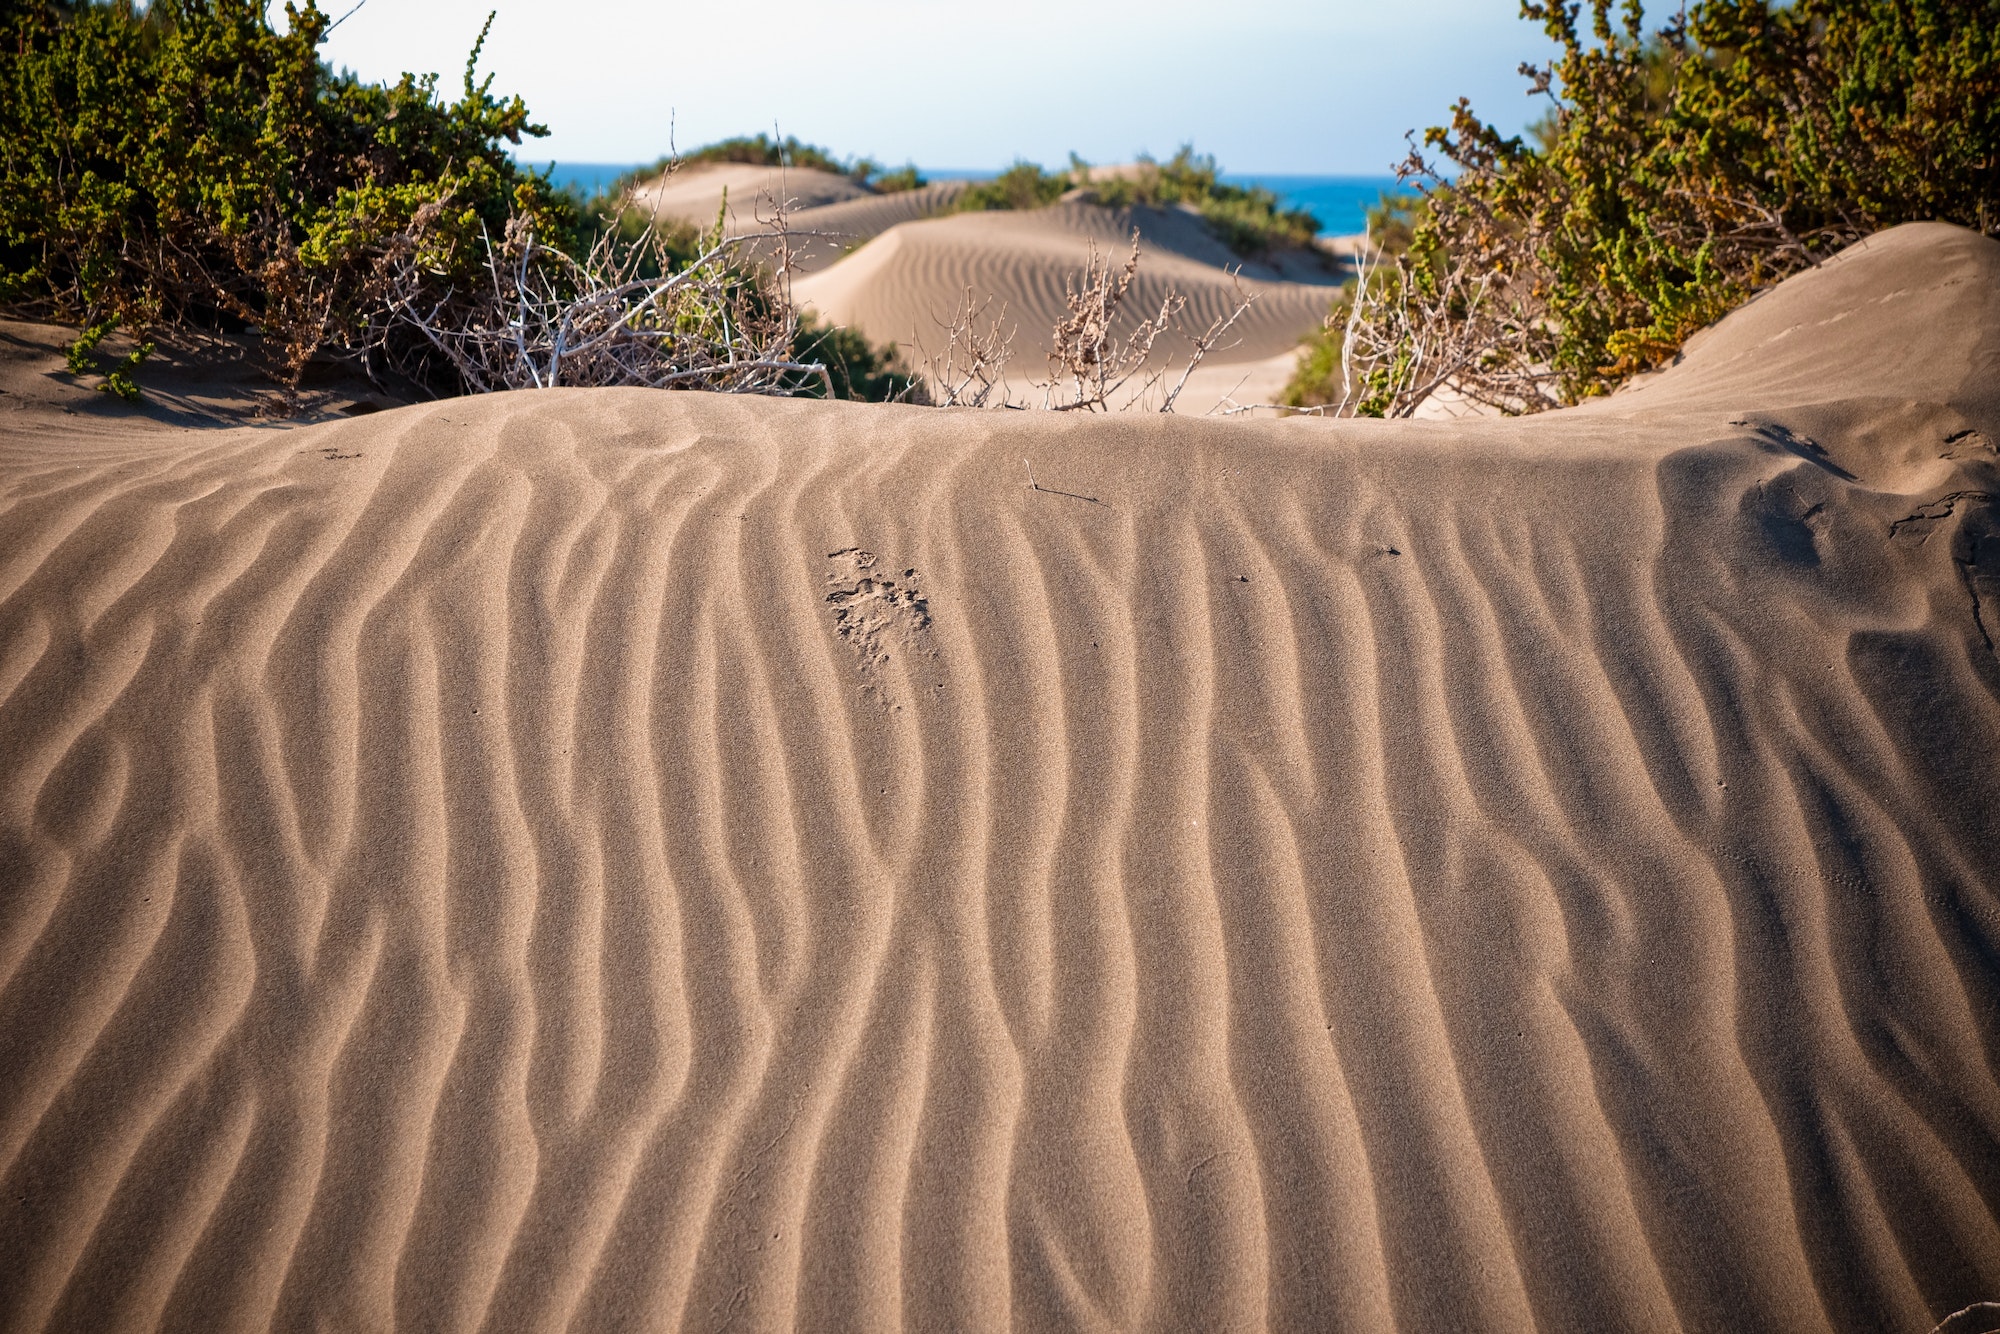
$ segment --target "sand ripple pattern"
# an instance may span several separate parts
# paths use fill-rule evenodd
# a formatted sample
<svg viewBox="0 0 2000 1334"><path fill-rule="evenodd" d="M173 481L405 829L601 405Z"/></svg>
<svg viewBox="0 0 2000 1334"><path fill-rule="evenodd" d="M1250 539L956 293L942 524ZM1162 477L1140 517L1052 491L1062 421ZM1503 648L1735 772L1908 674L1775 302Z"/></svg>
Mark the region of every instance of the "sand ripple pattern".
<svg viewBox="0 0 2000 1334"><path fill-rule="evenodd" d="M925 351L942 355L948 326L968 291L1014 337L1012 375L1022 382L1045 374L1049 333L1066 312L1066 285L1076 284L1092 252L1122 264L1134 226L1142 232L1142 263L1113 330L1122 337L1158 308L1171 289L1188 300L1179 325L1196 335L1233 312L1245 296L1255 301L1208 359L1214 365L1237 365L1288 353L1326 318L1335 295L1330 274L1317 283L1278 280L1274 271L1245 265L1208 232L1199 218L1170 209L1113 210L1076 202L1028 212L966 213L901 223L840 262L798 280L795 294L832 322L861 330L878 342L897 342L920 362ZM1161 362L1187 356L1188 340L1177 335L1155 348Z"/></svg>
<svg viewBox="0 0 2000 1334"><path fill-rule="evenodd" d="M1463 428L1057 420L601 390L446 403L313 429L175 433L101 444L0 443L0 1325L8 1329L772 1329L1911 1330L2000 1289L2000 665L1973 612L2000 574L1995 501L1964 496L1907 539L1890 527L1946 492L2000 492L1985 461L1948 460L1915 494L1853 465L1872 437L1821 430L1818 461L1720 413ZM828 597L898 580L863 663ZM1907 438L2000 427L1939 406Z"/></svg>

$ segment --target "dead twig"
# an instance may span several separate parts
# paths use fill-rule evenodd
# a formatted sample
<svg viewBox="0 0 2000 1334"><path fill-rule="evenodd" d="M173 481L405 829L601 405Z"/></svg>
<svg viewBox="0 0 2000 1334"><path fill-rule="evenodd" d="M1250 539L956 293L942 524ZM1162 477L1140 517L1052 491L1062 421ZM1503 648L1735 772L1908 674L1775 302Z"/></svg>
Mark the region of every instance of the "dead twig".
<svg viewBox="0 0 2000 1334"><path fill-rule="evenodd" d="M1536 289L1515 280L1507 266L1453 259L1437 264L1404 253L1388 260L1381 245L1364 247L1346 308L1329 318L1343 321L1340 364L1342 395L1331 414L1407 417L1435 393L1446 388L1465 399L1511 414L1560 406L1558 379L1553 369L1554 326Z"/></svg>
<svg viewBox="0 0 2000 1334"><path fill-rule="evenodd" d="M489 284L485 291L426 298L419 237L406 247L395 266L377 344L386 346L390 328L412 328L473 392L526 388L625 386L692 388L738 394L796 394L815 381L832 398L834 385L825 366L792 355L800 327L789 286L789 239L781 207L760 234L726 235L722 218L699 240L694 258L678 265L666 238L649 222L635 242L607 232L581 260L541 243L525 218L512 218L499 245L487 238ZM775 238L780 262L775 270L740 259L747 244Z"/></svg>
<svg viewBox="0 0 2000 1334"><path fill-rule="evenodd" d="M978 300L968 286L949 322L931 318L947 334L942 355L932 356L919 340L920 379L930 404L942 407L981 407L1005 405L1004 375L1014 331L1000 332L1007 310L1005 303L990 321L986 317L994 298ZM992 397L999 392L999 403Z"/></svg>
<svg viewBox="0 0 2000 1334"><path fill-rule="evenodd" d="M1029 479L1029 489L1040 493L1066 497L1109 508L1104 501L1098 498L1064 490L1042 486L1035 477L1031 464L1024 456L1023 460Z"/></svg>
<svg viewBox="0 0 2000 1334"><path fill-rule="evenodd" d="M1206 331L1194 340L1193 350L1179 379L1166 397L1159 409L1160 413L1173 413L1178 399L1194 372L1206 356L1254 303L1257 298L1243 294L1240 274L1232 274L1236 300L1228 314L1215 319Z"/></svg>
<svg viewBox="0 0 2000 1334"><path fill-rule="evenodd" d="M1065 310L1051 332L1048 379L1034 384L1042 393L1040 408L1053 411L1126 411L1146 408L1172 367L1153 368L1163 335L1187 336L1191 348L1176 380L1157 404L1157 411L1172 414L1195 372L1253 305L1257 297L1244 291L1240 276L1232 273L1235 300L1198 335L1186 335L1177 322L1189 300L1169 286L1156 306L1128 332L1121 332L1121 312L1137 278L1141 257L1139 233L1133 231L1130 254L1116 269L1091 244L1083 271L1065 279ZM994 302L967 288L949 321L931 317L945 335L943 350L933 355L917 338L920 372L928 403L938 406L1025 408L1009 399L1004 374L1015 331L1001 332L1007 308L988 318Z"/></svg>
<svg viewBox="0 0 2000 1334"><path fill-rule="evenodd" d="M1147 367L1155 343L1186 305L1186 298L1170 288L1163 296L1158 310L1123 337L1114 336L1113 324L1137 274L1140 262L1139 233L1134 230L1128 258L1122 268L1114 271L1092 242L1084 271L1077 278L1065 280L1066 313L1056 324L1048 357L1051 378L1036 386L1043 390L1043 408L1057 411L1110 411L1113 396ZM1131 397L1135 400L1163 376L1157 372Z"/></svg>

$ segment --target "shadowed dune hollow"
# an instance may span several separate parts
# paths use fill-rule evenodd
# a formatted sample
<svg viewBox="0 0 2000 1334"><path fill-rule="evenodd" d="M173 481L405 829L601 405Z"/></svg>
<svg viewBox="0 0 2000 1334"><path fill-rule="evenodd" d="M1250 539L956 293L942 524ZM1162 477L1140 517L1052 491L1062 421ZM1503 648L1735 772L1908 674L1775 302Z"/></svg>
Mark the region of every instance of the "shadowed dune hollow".
<svg viewBox="0 0 2000 1334"><path fill-rule="evenodd" d="M299 427L187 428L134 416L7 412L0 448L0 1328L32 1329L1140 1329L1921 1331L2000 1284L2000 245L1930 224L1884 233L1732 315L1652 383L1585 408L1527 420L1433 423L1077 418L601 390L499 394Z"/></svg>

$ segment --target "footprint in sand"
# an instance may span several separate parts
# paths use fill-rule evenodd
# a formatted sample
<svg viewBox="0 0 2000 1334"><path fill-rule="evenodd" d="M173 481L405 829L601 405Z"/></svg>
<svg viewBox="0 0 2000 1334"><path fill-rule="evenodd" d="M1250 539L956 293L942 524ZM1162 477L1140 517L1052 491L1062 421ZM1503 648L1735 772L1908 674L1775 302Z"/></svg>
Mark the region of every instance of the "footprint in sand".
<svg viewBox="0 0 2000 1334"><path fill-rule="evenodd" d="M859 671L870 679L891 660L893 651L932 653L927 633L931 620L928 604L919 587L919 574L913 567L898 575L881 570L877 554L857 547L829 553L828 592L824 598L831 610L836 635L857 653ZM863 689L880 688L873 679Z"/></svg>

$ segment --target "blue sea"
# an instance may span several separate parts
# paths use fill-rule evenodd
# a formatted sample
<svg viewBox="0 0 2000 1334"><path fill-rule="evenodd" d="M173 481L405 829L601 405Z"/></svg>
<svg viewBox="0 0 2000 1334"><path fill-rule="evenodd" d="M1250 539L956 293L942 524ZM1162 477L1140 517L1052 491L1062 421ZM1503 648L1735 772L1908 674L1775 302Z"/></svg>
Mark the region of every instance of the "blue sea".
<svg viewBox="0 0 2000 1334"><path fill-rule="evenodd" d="M1366 224L1366 210L1376 204L1384 193L1394 193L1399 185L1393 176L1347 176L1299 174L1251 174L1225 173L1221 179L1233 185L1265 187L1278 197L1282 208L1306 210L1318 218L1326 235L1346 235L1363 231ZM574 189L586 198L611 184L620 175L651 163L556 163L551 178L556 187ZM931 179L986 179L996 174L993 170L924 169L922 174Z"/></svg>
<svg viewBox="0 0 2000 1334"><path fill-rule="evenodd" d="M653 164L649 163L541 163L526 161L521 165L538 171L546 167L550 169L552 184L558 189L572 190L587 199L609 186L614 180L628 172Z"/></svg>
<svg viewBox="0 0 2000 1334"><path fill-rule="evenodd" d="M1403 186L1392 176L1259 175L1223 173L1223 182L1245 187L1262 186L1278 196L1281 208L1303 210L1318 218L1326 235L1350 235L1366 230L1366 211L1377 204L1384 194L1409 193L1411 187Z"/></svg>

